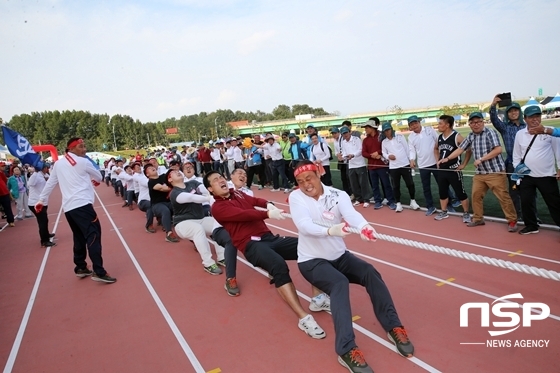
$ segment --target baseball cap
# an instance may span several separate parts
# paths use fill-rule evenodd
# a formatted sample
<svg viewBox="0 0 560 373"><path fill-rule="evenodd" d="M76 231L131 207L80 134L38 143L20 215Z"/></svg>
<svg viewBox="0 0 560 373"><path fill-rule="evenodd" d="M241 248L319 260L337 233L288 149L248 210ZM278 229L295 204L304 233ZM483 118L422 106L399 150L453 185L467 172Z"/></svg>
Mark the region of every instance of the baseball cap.
<svg viewBox="0 0 560 373"><path fill-rule="evenodd" d="M383 123L382 127L382 131L385 131L391 129L392 131L392 126L390 122L386 122L384 123Z"/></svg>
<svg viewBox="0 0 560 373"><path fill-rule="evenodd" d="M330 133L340 133L340 129L337 127L333 127L332 129L331 127Z"/></svg>
<svg viewBox="0 0 560 373"><path fill-rule="evenodd" d="M530 116L538 114L542 114L542 112L539 106L535 105L533 105L528 107L527 107L524 112L525 117L526 116Z"/></svg>
<svg viewBox="0 0 560 373"><path fill-rule="evenodd" d="M474 112L469 115L469 120L473 119L474 118L483 118L483 114L480 112Z"/></svg>
<svg viewBox="0 0 560 373"><path fill-rule="evenodd" d="M340 129L340 133L342 134L349 133L350 131L350 129L348 127L344 126Z"/></svg>
<svg viewBox="0 0 560 373"><path fill-rule="evenodd" d="M409 124L416 121L416 122L420 122L420 119L415 115L411 115L413 116L408 117L407 122L408 120L408 124Z"/></svg>

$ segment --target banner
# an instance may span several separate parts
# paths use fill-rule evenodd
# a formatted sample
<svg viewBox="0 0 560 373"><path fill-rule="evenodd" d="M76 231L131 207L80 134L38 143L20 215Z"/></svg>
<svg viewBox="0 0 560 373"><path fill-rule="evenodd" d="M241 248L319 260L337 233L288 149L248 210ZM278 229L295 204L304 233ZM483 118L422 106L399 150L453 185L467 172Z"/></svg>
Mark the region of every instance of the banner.
<svg viewBox="0 0 560 373"><path fill-rule="evenodd" d="M12 155L20 160L22 164L29 164L37 169L41 169L43 164L41 160L41 156L32 149L31 145L27 139L17 132L5 126L2 126L2 129L4 140L9 151Z"/></svg>

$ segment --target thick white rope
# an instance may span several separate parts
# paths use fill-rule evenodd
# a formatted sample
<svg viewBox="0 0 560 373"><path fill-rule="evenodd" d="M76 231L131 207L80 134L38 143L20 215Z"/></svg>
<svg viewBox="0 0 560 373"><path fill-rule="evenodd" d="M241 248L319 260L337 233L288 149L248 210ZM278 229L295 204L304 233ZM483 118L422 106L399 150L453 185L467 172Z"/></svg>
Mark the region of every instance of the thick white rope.
<svg viewBox="0 0 560 373"><path fill-rule="evenodd" d="M553 280L560 281L560 273L550 270L504 260L447 248L440 246L429 244L407 239L376 233L375 237L380 240L396 243L408 246L455 257L498 267ZM349 227L345 229L350 233L360 234L360 229L353 227ZM320 221L313 221L315 224L329 228L333 225ZM287 213L281 214L291 219L291 214Z"/></svg>

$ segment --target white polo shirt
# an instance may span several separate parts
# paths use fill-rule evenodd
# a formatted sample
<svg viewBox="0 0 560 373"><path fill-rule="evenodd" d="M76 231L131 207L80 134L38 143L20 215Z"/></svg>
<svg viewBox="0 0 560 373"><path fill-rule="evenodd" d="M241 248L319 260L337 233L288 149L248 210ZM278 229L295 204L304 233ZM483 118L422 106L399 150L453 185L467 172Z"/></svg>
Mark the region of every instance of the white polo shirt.
<svg viewBox="0 0 560 373"><path fill-rule="evenodd" d="M279 160L283 159L282 151L281 147L279 143L275 141L271 144L267 143L263 145L263 150L266 152L264 153L269 155L273 161L275 160Z"/></svg>
<svg viewBox="0 0 560 373"><path fill-rule="evenodd" d="M560 138L542 134L537 136L526 156L525 163L530 170L529 176L536 177L546 177L555 176L557 168L560 169ZM521 161L534 135L529 134L527 127L518 131L515 138L513 153L513 166L516 167Z"/></svg>
<svg viewBox="0 0 560 373"><path fill-rule="evenodd" d="M408 137L409 155L409 159L413 160L416 159L418 168L425 168L434 166L437 162L435 156L435 148L437 144L438 135L431 126L422 127L421 133L412 132Z"/></svg>
<svg viewBox="0 0 560 373"><path fill-rule="evenodd" d="M45 201L51 193L55 186L59 184L62 196L62 209L67 212L94 202L94 193L92 181L102 182L101 174L88 159L76 155L68 152L65 156L60 158L54 165L52 169L51 174L39 198L41 201Z"/></svg>
<svg viewBox="0 0 560 373"><path fill-rule="evenodd" d="M401 134L395 134L393 138L390 140L386 137L382 142L382 149L383 157L389 161L389 169L395 169L410 166L409 151L406 139ZM389 155L394 155L396 159L392 160L388 159Z"/></svg>
<svg viewBox="0 0 560 373"><path fill-rule="evenodd" d="M29 189L28 204L29 206L33 206L39 202L40 195L46 184L45 175L47 175L47 179L49 174L44 174L41 170L40 172L34 172L28 180L27 185ZM43 202L44 206L48 206L48 196Z"/></svg>
<svg viewBox="0 0 560 373"><path fill-rule="evenodd" d="M138 184L139 188L138 202L139 201L144 201L142 200L150 201L149 189L148 184L149 179L142 173L134 173L132 177L134 181Z"/></svg>
<svg viewBox="0 0 560 373"><path fill-rule="evenodd" d="M354 169L362 167L365 167L365 160L362 154L362 140L358 137L354 136L350 136L349 141L342 139L341 144L342 155L345 156L352 154L353 156L348 162L348 169Z"/></svg>
<svg viewBox="0 0 560 373"><path fill-rule="evenodd" d="M314 221L324 222L332 225L341 223L344 219L351 226L360 229L369 223L361 216L352 205L350 198L345 192L328 186L322 185L324 192L317 200L307 196L299 189L292 192L289 197L290 212L294 223L299 232L298 247L298 262L303 262L314 259L320 258L328 260L335 260L345 253L347 248L342 238L328 235L328 228L315 224Z"/></svg>

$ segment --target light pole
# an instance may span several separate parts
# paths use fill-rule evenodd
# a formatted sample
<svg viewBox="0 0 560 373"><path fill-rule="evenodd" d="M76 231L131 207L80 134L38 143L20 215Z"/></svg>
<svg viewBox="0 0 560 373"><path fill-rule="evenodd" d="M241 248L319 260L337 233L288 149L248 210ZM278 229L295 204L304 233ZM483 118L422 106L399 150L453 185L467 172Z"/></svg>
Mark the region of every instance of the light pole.
<svg viewBox="0 0 560 373"><path fill-rule="evenodd" d="M113 121L112 125L112 129L114 141L114 146L113 151L116 152L117 150L116 142L115 131L115 124Z"/></svg>
<svg viewBox="0 0 560 373"><path fill-rule="evenodd" d="M218 117L216 117L214 123L215 121L215 127L216 139L218 139L218 134L217 125L217 121Z"/></svg>

